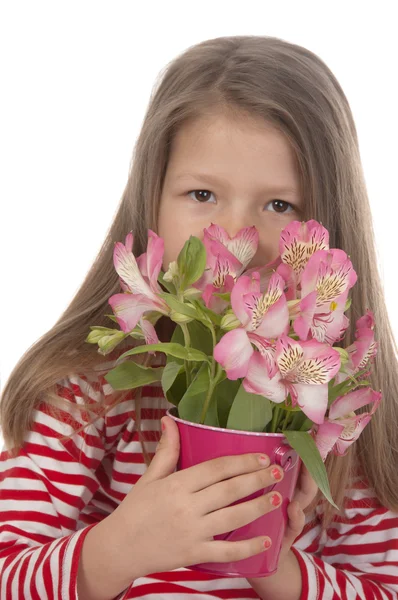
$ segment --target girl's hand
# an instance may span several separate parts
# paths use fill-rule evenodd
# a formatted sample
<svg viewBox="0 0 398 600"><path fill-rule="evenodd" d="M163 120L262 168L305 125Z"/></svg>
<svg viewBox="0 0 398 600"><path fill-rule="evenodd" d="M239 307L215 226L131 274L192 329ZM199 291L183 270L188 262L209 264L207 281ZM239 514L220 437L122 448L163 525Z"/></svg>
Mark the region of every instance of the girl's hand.
<svg viewBox="0 0 398 600"><path fill-rule="evenodd" d="M265 551L263 542L266 535L237 542L214 540L214 536L243 526L279 507L272 504L271 499L281 498L280 493L274 492L231 506L235 501L276 483L271 470L283 471L280 466L266 464L262 466L254 453L216 458L180 471L175 471L179 456L180 446L178 426L170 417L165 417L166 428L149 467L114 511L107 517L114 544L119 548L119 567L125 579L132 580L158 571L167 571L203 562L227 562L241 560Z"/></svg>
<svg viewBox="0 0 398 600"><path fill-rule="evenodd" d="M282 544L279 560L279 567L287 555L295 540L302 531L304 527L305 521L304 509L313 501L318 491L318 487L311 476L303 463L302 464L297 486L292 500L287 509L289 518Z"/></svg>

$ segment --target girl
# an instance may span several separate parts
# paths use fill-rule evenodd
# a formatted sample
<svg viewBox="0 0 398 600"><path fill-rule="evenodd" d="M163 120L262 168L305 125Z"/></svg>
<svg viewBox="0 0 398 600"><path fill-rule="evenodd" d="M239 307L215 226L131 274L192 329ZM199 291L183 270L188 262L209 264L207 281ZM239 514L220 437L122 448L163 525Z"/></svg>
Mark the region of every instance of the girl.
<svg viewBox="0 0 398 600"><path fill-rule="evenodd" d="M331 71L316 55L301 47L272 37L236 36L208 40L190 48L170 64L152 97L135 150L132 170L116 217L97 259L75 297L53 328L22 357L6 384L0 406L5 447L1 455L0 597L9 600L37 598L100 600L139 598L259 598L293 600L330 598L389 599L398 598L398 477L397 473L398 371L394 344L377 269L372 224L354 122L347 99ZM263 579L222 578L188 569L197 562L240 560L265 550L263 537L236 543L213 541L213 536L252 521L265 512L279 509L270 504L268 496L230 507L230 503L272 483L275 465L259 464L255 455L224 457L175 473L179 450L178 428L168 416L161 421L165 428L159 445L160 420L171 405L163 398L160 386L146 386L138 392L114 392L103 377L125 347L102 359L95 347L85 342L91 324L109 326L109 297L121 290L112 259L114 244L133 230L135 256L145 251L148 227L165 239L165 268L190 234L201 237L204 227L217 222L232 236L242 227L256 225L260 235L259 249L250 266L262 265L276 257L280 232L291 220L319 220L330 231L330 247L342 247L350 256L359 279L353 291L345 344L353 342L355 322L370 307L374 311L379 345L371 387L382 390L383 402L362 435L343 458L329 455L326 462L332 493L340 512L324 501L305 469L289 508L289 522L276 575ZM156 323L160 340L169 340L174 324L164 319ZM161 355L149 358L159 365Z"/></svg>

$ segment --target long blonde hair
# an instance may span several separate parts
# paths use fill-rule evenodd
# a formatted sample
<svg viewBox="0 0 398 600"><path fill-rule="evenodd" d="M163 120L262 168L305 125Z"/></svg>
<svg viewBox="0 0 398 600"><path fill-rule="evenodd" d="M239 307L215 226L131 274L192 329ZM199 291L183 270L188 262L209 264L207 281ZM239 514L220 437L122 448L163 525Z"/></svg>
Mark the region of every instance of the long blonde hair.
<svg viewBox="0 0 398 600"><path fill-rule="evenodd" d="M336 78L321 59L305 48L274 37L252 36L232 36L207 40L190 48L168 64L154 88L140 134L135 145L128 180L118 209L99 254L74 298L54 326L25 353L15 367L4 389L0 406L0 421L6 446L14 456L23 445L24 436L31 423L33 409L43 400L54 410L59 404L55 383L73 373L95 374L94 368L110 359L98 354L97 347L85 342L91 324L110 327L108 298L120 290L119 279L113 265L112 255L115 241L123 241L131 228L134 233L134 254L145 252L148 227L157 230L158 207L173 137L184 122L214 109L229 110L262 118L279 129L291 144L296 156L305 197L305 218L315 218L330 231L330 246L344 249L350 256L358 276L358 282L352 292L352 304L349 311L350 325L344 340L347 346L354 340L355 321L369 308L374 311L379 349L373 369L372 387L383 392L382 403L370 423L345 457L328 456L326 463L332 493L337 504L341 507L356 464L360 465L367 480L374 489L381 504L398 511L398 427L398 368L395 343L388 316L377 266L373 227L358 145L357 134L349 104ZM327 527L336 512L326 503L322 527ZM141 435L139 394L135 396L138 431ZM112 406L126 397L126 392L114 392ZM98 408L105 411L112 405L102 400ZM141 436L147 466L150 461Z"/></svg>

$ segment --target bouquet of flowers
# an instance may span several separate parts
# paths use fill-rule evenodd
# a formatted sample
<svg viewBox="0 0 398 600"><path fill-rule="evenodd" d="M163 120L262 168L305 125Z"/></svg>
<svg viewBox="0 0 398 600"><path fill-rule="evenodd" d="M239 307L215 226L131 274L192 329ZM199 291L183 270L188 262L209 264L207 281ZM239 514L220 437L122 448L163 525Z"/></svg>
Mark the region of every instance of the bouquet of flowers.
<svg viewBox="0 0 398 600"><path fill-rule="evenodd" d="M120 278L121 292L108 299L114 313L108 317L121 329L92 326L86 342L98 344L100 353L106 355L128 336L142 342L122 354L105 378L114 389L131 389L160 380L166 399L178 408L178 416L186 421L235 430L282 433L300 457L324 495L333 505L324 462L329 452L343 456L370 420L381 400L381 393L372 390L367 379L378 345L374 337L374 318L370 310L356 322L355 342L346 349L336 345L343 338L350 321L344 314L350 307L349 291L356 283L357 277L350 259L342 249L329 249L329 233L320 223L312 220L305 222L293 221L281 232L278 259L258 268L247 268L257 250L259 236L255 226L243 228L232 239L223 228L213 224L204 231L203 242L193 235L187 240L176 261L170 263L166 272L162 271L164 241L149 229L147 251L136 258L133 253L133 232L128 233L124 243L116 241L114 249L114 266ZM160 343L154 325L161 316L166 316L177 324L170 342ZM138 354L157 352L166 354L166 366L150 367L125 358ZM366 404L371 406L370 412L354 413Z"/></svg>

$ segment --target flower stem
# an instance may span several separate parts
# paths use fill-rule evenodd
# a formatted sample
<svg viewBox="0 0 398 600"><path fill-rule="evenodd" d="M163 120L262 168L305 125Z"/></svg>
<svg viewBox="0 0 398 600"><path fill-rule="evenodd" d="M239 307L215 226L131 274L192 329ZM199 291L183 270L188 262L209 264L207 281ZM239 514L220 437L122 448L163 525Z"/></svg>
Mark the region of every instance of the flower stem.
<svg viewBox="0 0 398 600"><path fill-rule="evenodd" d="M271 433L275 433L276 431L279 419L279 415L280 411L281 410L279 406L275 406L274 408L271 425L271 429L270 431Z"/></svg>
<svg viewBox="0 0 398 600"><path fill-rule="evenodd" d="M186 323L181 323L179 324L183 332L184 337L185 347L190 347L190 343L191 344L189 331ZM184 366L186 374L186 379L187 389L190 385L192 380L191 374L191 370L189 361L185 360L184 361Z"/></svg>
<svg viewBox="0 0 398 600"><path fill-rule="evenodd" d="M290 411L286 411L285 418L282 426L282 430L285 430L286 428L291 415Z"/></svg>
<svg viewBox="0 0 398 600"><path fill-rule="evenodd" d="M205 400L203 408L200 419L200 424L203 424L208 410L213 392L217 384L219 379L222 374L222 370L216 362L213 355L211 366L210 378L209 387ZM212 335L213 347L213 351L217 342L214 327L209 327Z"/></svg>

